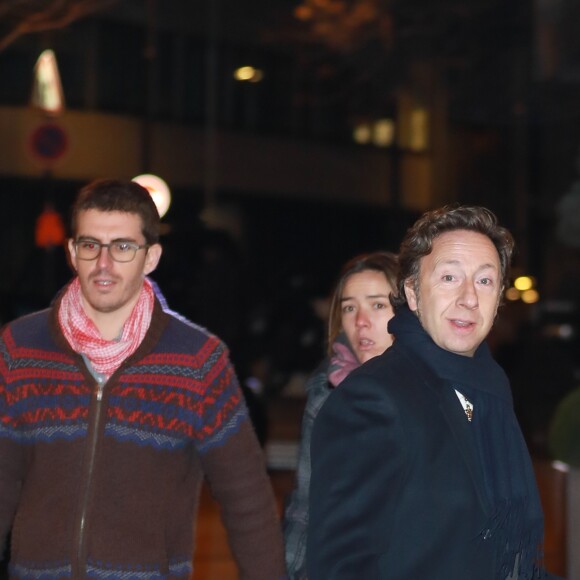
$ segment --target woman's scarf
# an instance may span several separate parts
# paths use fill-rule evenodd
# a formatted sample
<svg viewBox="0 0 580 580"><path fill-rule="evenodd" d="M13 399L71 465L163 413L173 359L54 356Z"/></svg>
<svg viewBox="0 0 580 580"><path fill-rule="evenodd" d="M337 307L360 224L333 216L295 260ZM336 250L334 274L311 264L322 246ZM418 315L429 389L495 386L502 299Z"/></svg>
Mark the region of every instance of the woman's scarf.
<svg viewBox="0 0 580 580"><path fill-rule="evenodd" d="M468 398L474 405L473 418L471 424L484 478L484 486L493 512L481 530L481 538L486 539L490 535L495 536L496 556L500 572L499 579L504 580L513 572L515 563L519 560L519 575L515 576L521 580L541 577L541 548L543 541L543 515L534 474L528 451L514 412L509 381L503 370L493 359L486 343L482 343L472 357L456 354L438 347L424 329L417 316L406 307L400 307L389 324L389 330L401 344L419 358L451 389L456 389Z"/></svg>
<svg viewBox="0 0 580 580"><path fill-rule="evenodd" d="M118 339L112 340L106 340L102 338L96 326L86 313L83 306L80 284L77 276L69 285L65 291L59 304L58 317L59 323L65 337L74 351L84 355L88 358L95 371L108 377L121 365L124 360L134 353L141 343L150 325L154 304L154 293L150 281L145 278L138 300L124 326Z"/></svg>
<svg viewBox="0 0 580 580"><path fill-rule="evenodd" d="M345 333L341 332L337 337L335 341L332 345L332 354L328 371L328 381L333 387L337 387L352 371L361 365L351 348Z"/></svg>

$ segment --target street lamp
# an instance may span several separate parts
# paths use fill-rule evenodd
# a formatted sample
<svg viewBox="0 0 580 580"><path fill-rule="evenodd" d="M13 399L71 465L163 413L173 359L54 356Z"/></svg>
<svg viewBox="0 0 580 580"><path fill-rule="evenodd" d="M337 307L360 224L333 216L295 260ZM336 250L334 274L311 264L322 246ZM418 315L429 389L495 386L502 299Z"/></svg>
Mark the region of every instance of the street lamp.
<svg viewBox="0 0 580 580"><path fill-rule="evenodd" d="M33 87L31 101L32 105L37 108L49 116L59 116L64 110L65 106L63 90L55 54L50 48L43 51L37 60L34 69Z"/></svg>
<svg viewBox="0 0 580 580"><path fill-rule="evenodd" d="M171 203L171 195L170 190L166 182L158 176L151 174L143 174L133 178L132 181L136 182L149 191L150 194L157 208L160 218L162 218L167 212Z"/></svg>

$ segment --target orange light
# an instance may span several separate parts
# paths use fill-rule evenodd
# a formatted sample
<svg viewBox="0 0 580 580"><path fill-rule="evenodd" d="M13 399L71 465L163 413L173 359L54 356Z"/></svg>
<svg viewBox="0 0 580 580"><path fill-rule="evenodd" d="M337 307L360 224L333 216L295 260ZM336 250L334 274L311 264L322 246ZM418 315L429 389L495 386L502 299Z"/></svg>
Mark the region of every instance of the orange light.
<svg viewBox="0 0 580 580"><path fill-rule="evenodd" d="M534 289L529 289L522 292L521 298L524 303L529 304L533 304L539 301L540 300L540 296L538 292Z"/></svg>
<svg viewBox="0 0 580 580"><path fill-rule="evenodd" d="M510 288L506 290L505 295L506 299L510 301L515 301L519 300L521 295L519 290L518 289L514 287L510 287Z"/></svg>
<svg viewBox="0 0 580 580"><path fill-rule="evenodd" d="M42 248L48 248L58 246L63 244L65 240L65 229L60 214L51 207L47 206L37 219L35 230L35 245Z"/></svg>

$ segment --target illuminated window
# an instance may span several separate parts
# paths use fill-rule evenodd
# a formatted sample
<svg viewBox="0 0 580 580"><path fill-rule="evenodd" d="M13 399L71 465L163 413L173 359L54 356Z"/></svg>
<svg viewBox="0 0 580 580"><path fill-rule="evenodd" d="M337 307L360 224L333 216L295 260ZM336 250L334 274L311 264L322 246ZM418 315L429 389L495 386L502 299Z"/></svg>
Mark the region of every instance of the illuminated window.
<svg viewBox="0 0 580 580"><path fill-rule="evenodd" d="M428 111L423 108L414 108L410 114L409 137L409 148L414 151L418 152L426 150L428 147Z"/></svg>
<svg viewBox="0 0 580 580"><path fill-rule="evenodd" d="M363 144L367 144L371 141L372 135L372 128L370 124L366 123L360 123L354 127L353 132L353 138L356 143Z"/></svg>
<svg viewBox="0 0 580 580"><path fill-rule="evenodd" d="M376 146L383 147L388 147L393 144L395 135L395 125L393 119L379 119L374 123L373 132L373 142Z"/></svg>

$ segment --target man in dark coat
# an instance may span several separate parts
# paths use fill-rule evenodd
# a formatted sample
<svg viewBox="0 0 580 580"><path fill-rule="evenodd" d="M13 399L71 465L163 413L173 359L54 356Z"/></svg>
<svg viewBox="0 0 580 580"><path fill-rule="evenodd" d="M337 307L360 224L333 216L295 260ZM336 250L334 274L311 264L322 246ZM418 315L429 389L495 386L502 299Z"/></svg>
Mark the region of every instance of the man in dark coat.
<svg viewBox="0 0 580 580"><path fill-rule="evenodd" d="M309 580L518 580L547 577L541 565L543 516L531 461L513 410L510 387L506 375L491 356L485 340L492 327L509 274L514 239L489 210L479 207L449 207L425 213L405 236L399 253L400 267L397 295L391 298L396 312L387 329L396 338L391 349L355 370L327 400L315 423L312 441L312 474L310 496L311 530L307 549Z"/></svg>

